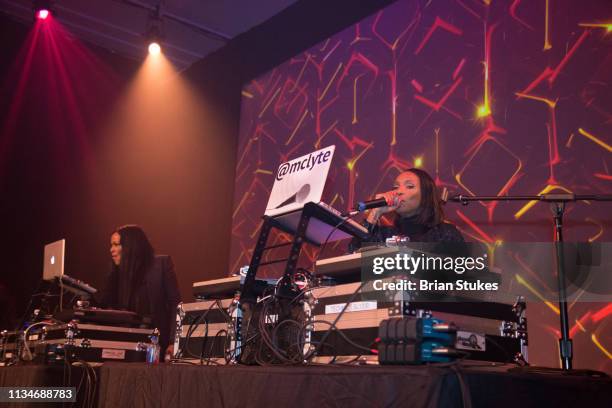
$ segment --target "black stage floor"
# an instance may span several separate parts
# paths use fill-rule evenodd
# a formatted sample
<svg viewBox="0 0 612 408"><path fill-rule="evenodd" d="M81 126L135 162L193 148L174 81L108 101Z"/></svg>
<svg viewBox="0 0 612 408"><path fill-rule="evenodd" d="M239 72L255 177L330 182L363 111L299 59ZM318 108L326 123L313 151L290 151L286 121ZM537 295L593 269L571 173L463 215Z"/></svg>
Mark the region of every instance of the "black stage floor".
<svg viewBox="0 0 612 408"><path fill-rule="evenodd" d="M511 366L488 366L481 363L470 364L464 361L459 365L435 366L404 366L400 367L327 365L323 366L282 366L260 367L238 366L149 365L137 363L106 363L96 369L95 407L262 407L266 406L293 407L511 407L515 408L538 407L612 407L612 379L605 377L561 373L557 371L528 371ZM30 386L61 385L66 373L62 367L30 365L0 368L0 386ZM83 369L74 366L71 371L71 384L79 385ZM82 382L80 395L82 400L86 382ZM38 408L45 404L30 404ZM13 405L24 408L24 403Z"/></svg>

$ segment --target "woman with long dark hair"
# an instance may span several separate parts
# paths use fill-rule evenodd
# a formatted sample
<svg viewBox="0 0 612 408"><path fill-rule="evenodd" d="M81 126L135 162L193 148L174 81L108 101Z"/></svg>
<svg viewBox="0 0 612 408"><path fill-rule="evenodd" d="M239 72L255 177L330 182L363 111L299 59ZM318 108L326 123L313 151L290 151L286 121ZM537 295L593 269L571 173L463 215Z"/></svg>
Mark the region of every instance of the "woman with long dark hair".
<svg viewBox="0 0 612 408"><path fill-rule="evenodd" d="M126 225L115 230L111 235L110 250L112 261L112 266L108 279L106 288L101 297L101 304L106 307L130 310L142 315L151 317L153 326L158 328L160 332L160 348L168 354L172 352L171 344L174 333L176 306L181 301L174 266L170 256L162 255L155 255L154 250L142 228L136 225Z"/></svg>
<svg viewBox="0 0 612 408"><path fill-rule="evenodd" d="M453 225L444 221L444 214L440 197L434 181L428 173L420 169L412 168L401 173L396 177L392 190L384 193L377 194L375 198L385 198L389 205L370 210L364 223L370 232L370 237L365 241L372 242L384 242L388 238L394 236L406 236L413 242L464 242L462 235ZM352 249L359 247L362 243L353 241Z"/></svg>

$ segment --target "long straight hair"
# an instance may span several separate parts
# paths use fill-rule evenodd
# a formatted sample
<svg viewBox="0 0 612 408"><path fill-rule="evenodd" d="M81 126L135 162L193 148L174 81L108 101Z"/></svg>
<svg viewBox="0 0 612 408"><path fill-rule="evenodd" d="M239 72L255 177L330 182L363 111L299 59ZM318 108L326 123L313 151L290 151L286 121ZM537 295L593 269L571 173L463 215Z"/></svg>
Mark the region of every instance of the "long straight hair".
<svg viewBox="0 0 612 408"><path fill-rule="evenodd" d="M121 247L121 257L119 266L113 264L113 272L116 273L118 294L117 299L120 306L127 308L131 307L130 301L133 299L133 294L135 290L143 281L147 270L154 260L154 250L149 240L141 227L134 225L124 225L113 232L119 234Z"/></svg>

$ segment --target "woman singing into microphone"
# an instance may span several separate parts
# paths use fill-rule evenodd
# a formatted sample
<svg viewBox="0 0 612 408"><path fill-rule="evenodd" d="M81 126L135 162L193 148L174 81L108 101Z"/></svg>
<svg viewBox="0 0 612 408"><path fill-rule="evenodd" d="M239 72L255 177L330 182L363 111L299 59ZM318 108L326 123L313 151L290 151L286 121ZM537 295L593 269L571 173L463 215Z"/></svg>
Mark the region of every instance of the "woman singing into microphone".
<svg viewBox="0 0 612 408"><path fill-rule="evenodd" d="M389 205L370 210L364 223L370 232L370 237L363 241L370 242L384 242L388 238L394 236L403 236L409 238L411 242L464 242L462 235L453 225L444 222L444 214L437 188L434 181L429 174L419 169L413 168L399 174L395 180L392 191L376 195L376 198L385 198ZM355 250L361 246L361 242L353 241L350 249Z"/></svg>

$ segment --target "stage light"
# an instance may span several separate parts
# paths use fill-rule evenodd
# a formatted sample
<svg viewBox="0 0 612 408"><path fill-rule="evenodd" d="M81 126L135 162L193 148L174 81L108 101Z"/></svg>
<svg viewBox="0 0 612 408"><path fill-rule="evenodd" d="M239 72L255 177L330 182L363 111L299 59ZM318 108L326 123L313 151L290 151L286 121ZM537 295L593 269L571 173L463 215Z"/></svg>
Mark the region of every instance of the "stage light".
<svg viewBox="0 0 612 408"><path fill-rule="evenodd" d="M52 8L53 2L50 0L33 0L32 5L32 9L34 13L34 18L40 20L46 20L52 13Z"/></svg>
<svg viewBox="0 0 612 408"><path fill-rule="evenodd" d="M146 35L147 40L149 43L148 49L149 55L154 56L158 56L161 52L161 48L160 44L164 37L163 32L163 26L161 6L159 3L158 5L150 14L148 23L148 27Z"/></svg>
<svg viewBox="0 0 612 408"><path fill-rule="evenodd" d="M41 20L45 20L49 15L50 14L49 10L45 9L41 9L36 13L36 17Z"/></svg>
<svg viewBox="0 0 612 408"><path fill-rule="evenodd" d="M153 55L157 55L160 54L161 50L161 49L160 45L156 42L151 42L148 47L149 54Z"/></svg>

